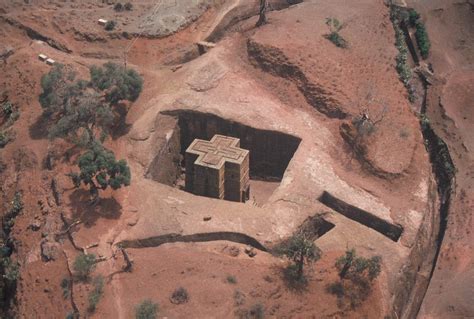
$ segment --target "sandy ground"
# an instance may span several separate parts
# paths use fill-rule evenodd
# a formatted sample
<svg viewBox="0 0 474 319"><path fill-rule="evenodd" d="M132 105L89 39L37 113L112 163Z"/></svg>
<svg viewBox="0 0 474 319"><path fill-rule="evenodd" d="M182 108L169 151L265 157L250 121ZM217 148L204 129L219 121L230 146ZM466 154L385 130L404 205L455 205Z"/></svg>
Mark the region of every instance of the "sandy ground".
<svg viewBox="0 0 474 319"><path fill-rule="evenodd" d="M40 77L50 68L36 59L41 52L62 63L71 63L84 78L89 66L111 60L121 62L124 48L130 43L119 31L133 32L134 22L146 13L148 2L138 6L130 13L115 13L110 6L100 5L94 13L77 20L64 18L68 14L90 12L94 4L43 4L38 8L11 2L2 3L1 38L16 51L2 65L1 87L20 108L21 116L14 126L17 138L0 153L8 168L2 174L2 201L7 205L15 189L23 190L25 207L15 224L13 235L19 243L15 255L21 263L17 309L19 317L60 318L72 310L71 299L62 297L61 283L78 252L65 236L58 236L59 250L55 260L46 262L41 259L40 243L52 241L63 225L59 216L62 212L70 220L83 220L72 230L75 243L104 258L95 272L106 277L105 293L93 318L131 318L137 303L148 297L160 304L160 316L171 318L224 318L236 316L236 312L261 303L268 317L289 318L380 318L390 314L391 304L404 286L400 274L418 260L410 255L419 246L427 245L435 225L430 222L436 206L431 170L418 126L394 67L394 36L387 9L381 2L366 0L356 3L340 1L309 1L269 15L269 24L257 30L253 28L256 17L234 24L212 50L200 57L194 43L203 39L233 5L190 12L190 24L179 32L161 39L140 38L128 55L128 64L139 71L145 79L144 91L126 116L131 129L119 138L107 140L107 146L129 162L133 175L131 187L114 192L105 192L100 205L90 208L85 190L74 190L64 173L70 172L74 154L68 163L61 155L70 147L59 141L47 141L38 101ZM216 114L256 128L275 130L299 136L302 140L280 183L252 181L256 201L240 204L199 197L145 178L145 173L159 146L154 143L168 133L156 125L160 110L191 109ZM244 234L269 247L292 234L306 218L323 212L336 227L315 242L323 251L323 259L309 268L310 282L307 291L297 294L287 288L281 277L281 270L287 260L259 251L253 259L244 254L245 246L233 242L181 243L127 250L134 263L132 273L111 274L120 270L124 262L115 245L124 240L136 240L170 234L186 235L226 231ZM382 124L368 142L368 160L380 172L394 174L395 178L378 177L364 167L341 137L339 131L342 120L329 118L318 109L312 99L327 99L347 114L346 122L360 113L361 93L369 85L390 107ZM336 278L333 262L348 247L356 247L363 256L381 255L383 271L369 299L353 312L338 309L335 297L325 292L325 287ZM454 268L461 275L451 284L465 297L464 285L458 284L468 278L471 262L462 251L468 251L469 215L451 214L447 238L446 251L459 244L456 262L450 263L445 251L434 278L443 282L445 273ZM316 200L325 189L391 223L403 225L402 238L396 243L379 233L331 210ZM456 127L467 157L472 144L468 131L472 122L470 111L454 106L473 100L461 94L469 89L471 74L463 69L446 84L443 104ZM324 22L329 15L348 23L341 33L351 43L348 50L340 50L322 36L327 32ZM282 64L300 72L303 77L286 77L266 71L255 63L255 56L249 56L249 42L264 48L260 55L273 66ZM459 153L459 172L465 172L466 179L458 176L457 211L469 207L470 167ZM23 27L5 21L6 16L38 30L55 45L73 51L68 53L27 37ZM432 283L421 311L426 315L446 313ZM116 33L108 33L91 23L103 12L122 21ZM73 291L74 300L81 313L85 314L91 284L76 284ZM170 293L181 285L189 291L190 301L182 306L169 302ZM58 152L53 171L44 170L43 162L48 151ZM61 202L56 204L49 188L54 177L59 182ZM236 307L235 290L241 291L245 301ZM33 220L41 221L41 230L33 231L29 226ZM228 254L232 245L241 251L236 258ZM303 78L311 85L305 90L300 87ZM237 284L227 282L227 276L235 276ZM257 2L235 1L234 6Z"/></svg>

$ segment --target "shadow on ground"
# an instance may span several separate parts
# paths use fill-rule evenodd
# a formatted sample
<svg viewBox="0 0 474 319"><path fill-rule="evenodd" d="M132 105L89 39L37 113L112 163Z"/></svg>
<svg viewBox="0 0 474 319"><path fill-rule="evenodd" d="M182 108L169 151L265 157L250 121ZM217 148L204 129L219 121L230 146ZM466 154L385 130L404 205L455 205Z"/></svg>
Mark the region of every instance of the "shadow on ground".
<svg viewBox="0 0 474 319"><path fill-rule="evenodd" d="M115 198L111 197L107 198L100 198L97 204L93 205L90 204L90 195L88 191L84 190L76 190L69 196L72 215L73 219L80 219L85 227L89 228L95 225L96 221L101 218L110 219L118 219L122 213L122 207Z"/></svg>

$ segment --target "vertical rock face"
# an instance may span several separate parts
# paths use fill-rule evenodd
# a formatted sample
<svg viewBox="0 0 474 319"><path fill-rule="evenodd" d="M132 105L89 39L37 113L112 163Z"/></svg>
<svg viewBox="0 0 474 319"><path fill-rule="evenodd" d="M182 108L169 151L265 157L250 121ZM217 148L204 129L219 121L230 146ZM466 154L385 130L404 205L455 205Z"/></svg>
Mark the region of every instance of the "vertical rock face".
<svg viewBox="0 0 474 319"><path fill-rule="evenodd" d="M430 283L417 318L474 318L474 305L471 300L474 293L474 243L473 222L474 194L471 190L474 183L472 176L474 170L472 153L474 144L473 132L474 128L474 113L471 106L474 99L474 51L472 45L474 41L474 13L471 2L435 1L409 1L409 5L413 6L420 14L425 23L432 46L428 60L434 71L434 77L427 89L426 106L426 115L433 133L440 137L447 144L454 168L448 161L439 163L440 169L456 172L452 187L452 193L442 194L441 203L447 206L441 225L440 248L435 267L429 277ZM446 181L441 178L439 187L447 188Z"/></svg>

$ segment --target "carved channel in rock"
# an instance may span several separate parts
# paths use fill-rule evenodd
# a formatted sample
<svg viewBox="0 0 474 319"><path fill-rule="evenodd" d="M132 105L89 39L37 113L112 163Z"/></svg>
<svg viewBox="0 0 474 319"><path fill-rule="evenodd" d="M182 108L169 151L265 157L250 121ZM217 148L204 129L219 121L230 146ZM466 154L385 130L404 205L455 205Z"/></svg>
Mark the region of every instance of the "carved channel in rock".
<svg viewBox="0 0 474 319"><path fill-rule="evenodd" d="M392 224L380 218L373 214L349 204L324 191L318 200L325 205L329 207L348 218L353 220L378 232L392 240L397 242L403 231L402 227L398 225Z"/></svg>

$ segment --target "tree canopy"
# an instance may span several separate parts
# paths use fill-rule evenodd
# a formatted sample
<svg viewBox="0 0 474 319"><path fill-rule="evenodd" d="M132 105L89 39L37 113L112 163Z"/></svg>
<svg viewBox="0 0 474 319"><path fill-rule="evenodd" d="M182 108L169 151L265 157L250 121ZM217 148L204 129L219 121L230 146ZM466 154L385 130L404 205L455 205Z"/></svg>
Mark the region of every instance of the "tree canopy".
<svg viewBox="0 0 474 319"><path fill-rule="evenodd" d="M103 141L110 132L111 128L120 119L116 111L116 107L122 100L135 101L138 97L142 89L143 81L139 74L134 70L125 68L119 65L108 62L103 67L91 66L90 71L90 82L76 78L76 74L71 67L58 64L53 67L50 72L44 75L41 80L42 92L39 98L40 103L44 110L44 114L48 116L52 123L49 132L49 137L53 139L58 137L67 139L76 144L91 143L95 140Z"/></svg>
<svg viewBox="0 0 474 319"><path fill-rule="evenodd" d="M106 190L109 186L113 189L116 190L123 186L130 186L131 176L130 170L125 160L116 160L114 153L104 148L100 143L94 142L88 151L79 157L78 164L80 171L79 173L71 173L70 176L72 179L75 186L79 187L82 183L89 187L92 198L96 200L98 196L98 190Z"/></svg>
<svg viewBox="0 0 474 319"><path fill-rule="evenodd" d="M90 71L91 80L90 82L91 86L97 90L104 92L106 101L114 105L122 100L135 101L139 96L141 92L143 84L143 80L139 74L133 69L126 69L119 65L110 62L104 64L103 67L91 66Z"/></svg>
<svg viewBox="0 0 474 319"><path fill-rule="evenodd" d="M302 279L303 275L303 269L304 263L318 261L321 257L321 250L315 245L313 241L308 239L302 234L297 234L290 239L283 248L283 252L287 257L293 261L296 266L296 271L295 275L297 280Z"/></svg>

